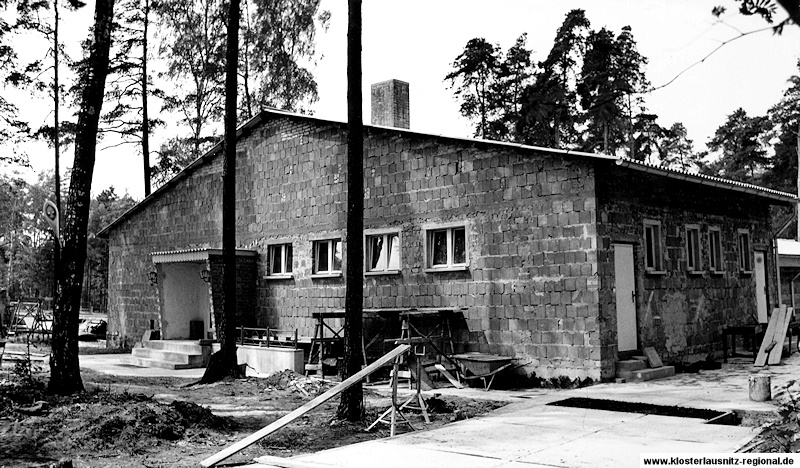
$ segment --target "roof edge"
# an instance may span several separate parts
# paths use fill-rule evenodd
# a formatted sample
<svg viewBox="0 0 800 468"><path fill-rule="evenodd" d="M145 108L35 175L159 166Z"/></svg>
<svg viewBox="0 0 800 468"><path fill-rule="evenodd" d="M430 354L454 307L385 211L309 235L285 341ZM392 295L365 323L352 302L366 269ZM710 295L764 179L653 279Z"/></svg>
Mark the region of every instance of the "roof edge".
<svg viewBox="0 0 800 468"><path fill-rule="evenodd" d="M797 203L800 199L797 195L792 194L755 185L702 174L695 174L680 170L661 167L624 157L616 158L616 165L623 167L676 179L714 187L719 187L759 196L786 203Z"/></svg>
<svg viewBox="0 0 800 468"><path fill-rule="evenodd" d="M111 229L130 216L170 187L185 177L206 160L212 157L222 150L224 140L222 139L203 154L197 158L158 188L133 206L98 232L96 237L106 238ZM237 140L247 131L260 124L264 117L264 110L237 128Z"/></svg>

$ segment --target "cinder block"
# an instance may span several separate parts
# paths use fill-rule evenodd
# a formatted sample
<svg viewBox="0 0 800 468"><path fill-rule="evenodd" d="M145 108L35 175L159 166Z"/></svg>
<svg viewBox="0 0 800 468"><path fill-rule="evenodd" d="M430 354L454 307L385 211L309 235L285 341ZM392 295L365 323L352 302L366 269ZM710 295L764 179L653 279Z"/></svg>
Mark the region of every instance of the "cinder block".
<svg viewBox="0 0 800 468"><path fill-rule="evenodd" d="M673 376L675 375L675 370L674 366L665 366L658 368L646 369L629 372L621 372L617 375L629 382L641 382L663 378Z"/></svg>

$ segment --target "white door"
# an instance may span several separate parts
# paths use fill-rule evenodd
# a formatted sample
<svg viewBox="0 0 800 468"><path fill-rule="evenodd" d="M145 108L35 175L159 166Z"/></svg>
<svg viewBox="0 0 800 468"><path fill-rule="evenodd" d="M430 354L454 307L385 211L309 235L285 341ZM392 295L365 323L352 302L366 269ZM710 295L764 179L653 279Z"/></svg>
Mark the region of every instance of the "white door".
<svg viewBox="0 0 800 468"><path fill-rule="evenodd" d="M766 277L765 270L765 259L764 252L760 251L754 251L755 269L756 294L757 314L759 323L768 323L767 304Z"/></svg>
<svg viewBox="0 0 800 468"><path fill-rule="evenodd" d="M633 246L628 244L614 244L615 276L618 346L618 352L633 351L638 349L634 268Z"/></svg>

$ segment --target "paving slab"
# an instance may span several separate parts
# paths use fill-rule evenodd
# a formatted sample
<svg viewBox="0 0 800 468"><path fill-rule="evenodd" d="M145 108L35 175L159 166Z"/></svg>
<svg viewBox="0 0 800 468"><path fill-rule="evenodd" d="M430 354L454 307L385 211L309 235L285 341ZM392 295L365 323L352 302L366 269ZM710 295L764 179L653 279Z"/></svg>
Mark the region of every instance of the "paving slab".
<svg viewBox="0 0 800 468"><path fill-rule="evenodd" d="M522 428L518 425L510 424L497 420L476 419L447 426L451 429L447 431L429 431L407 434L394 440L392 444L402 446L412 446L452 453L461 453L479 457L494 458L505 460L513 460L537 450L542 450L552 446L564 444L579 438L581 434L573 432L559 431L541 431L530 427ZM538 435L534 438L524 438L521 444L520 433L524 431L535 431ZM465 445L466 440L471 442ZM480 433L480 437L475 436Z"/></svg>
<svg viewBox="0 0 800 468"><path fill-rule="evenodd" d="M444 466L523 468L560 467L639 467L640 453L718 453L733 452L757 434L756 427L708 425L701 419L638 414L590 409L547 406L552 402L573 397L579 397L729 411L774 414L777 408L772 402L753 402L749 400L749 376L755 374L771 375L773 390L793 379L800 373L800 355L795 354L778 366L754 368L751 360L733 360L721 369L693 374L680 374L673 377L642 383L602 384L575 390L530 390L522 392L478 392L482 397L503 399L512 403L483 417L451 424L435 430L407 434L391 439L372 441L301 456L295 459L320 466L372 467L377 465L391 467L440 468ZM439 389L435 393L470 397L469 390Z"/></svg>
<svg viewBox="0 0 800 468"><path fill-rule="evenodd" d="M552 466L575 468L618 467L639 467L640 453L698 453L721 452L712 444L689 441L680 441L648 438L644 437L622 437L604 433L596 433L567 444L551 447L545 450L534 453L517 461L525 463L535 463Z"/></svg>

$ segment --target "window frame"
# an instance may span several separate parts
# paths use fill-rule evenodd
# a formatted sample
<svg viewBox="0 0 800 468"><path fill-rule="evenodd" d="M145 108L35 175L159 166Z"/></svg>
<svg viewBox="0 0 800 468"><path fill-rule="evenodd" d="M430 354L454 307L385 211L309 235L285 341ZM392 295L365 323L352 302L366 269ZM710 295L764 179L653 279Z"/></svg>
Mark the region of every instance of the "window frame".
<svg viewBox="0 0 800 468"><path fill-rule="evenodd" d="M663 234L662 225L660 221L649 219L644 219L643 226L642 244L644 252L644 270L646 274L665 274L663 251ZM647 232L650 228L654 234L652 236L656 244L655 246L650 245L647 239ZM653 265L648 265L648 254L652 252Z"/></svg>
<svg viewBox="0 0 800 468"><path fill-rule="evenodd" d="M743 274L751 274L753 271L753 250L749 229L738 229L737 232L736 243L737 247L739 272ZM747 252L743 252L742 239L746 239L747 247L746 245Z"/></svg>
<svg viewBox="0 0 800 468"><path fill-rule="evenodd" d="M459 222L431 224L423 227L423 234L425 262L425 272L432 273L462 271L468 271L470 258L469 257L468 239L469 227L468 223L463 221ZM446 235L447 263L442 265L433 265L433 253L434 243L432 237L435 232L445 231ZM454 263L454 231L463 229L464 233L464 263Z"/></svg>
<svg viewBox="0 0 800 468"><path fill-rule="evenodd" d="M311 278L337 278L342 276L342 266L344 262L344 256L343 245L341 237L336 237L332 238L324 238L312 240L312 271ZM328 244L327 254L328 270L319 270L319 254L318 256L319 246L323 244ZM339 270L333 269L336 249L337 244L339 247L341 257Z"/></svg>
<svg viewBox="0 0 800 468"><path fill-rule="evenodd" d="M702 261L701 230L699 224L687 224L684 229L685 235L685 240L684 245L686 257L686 269L691 274L700 274L705 271L703 267Z"/></svg>
<svg viewBox="0 0 800 468"><path fill-rule="evenodd" d="M725 269L723 250L722 233L720 228L716 226L712 226L708 228L708 241L709 247L708 251L709 263L709 271L713 274L720 274L724 273ZM714 239L716 233L716 243Z"/></svg>
<svg viewBox="0 0 800 468"><path fill-rule="evenodd" d="M284 242L267 245L267 274L265 277L269 279L284 279L293 278L294 274L293 269L294 251L292 242ZM272 271L273 267L272 261L273 259L273 253L276 248L281 248L281 254L280 252L282 267L281 272L276 273ZM287 250L290 250L292 255L292 261L287 263ZM291 269L290 271L286 271L287 264Z"/></svg>
<svg viewBox="0 0 800 468"><path fill-rule="evenodd" d="M402 267L402 246L403 244L402 233L400 229L369 229L364 231L364 243L363 247L364 251L364 276L397 275L401 273ZM386 264L384 268L372 270L370 266L372 263L372 246L371 239L377 237L383 237L384 241L388 243L388 238L396 235L399 246L398 259L398 267L395 269L388 268L390 259L388 255L386 259ZM391 246L389 246L389 251L391 254Z"/></svg>

